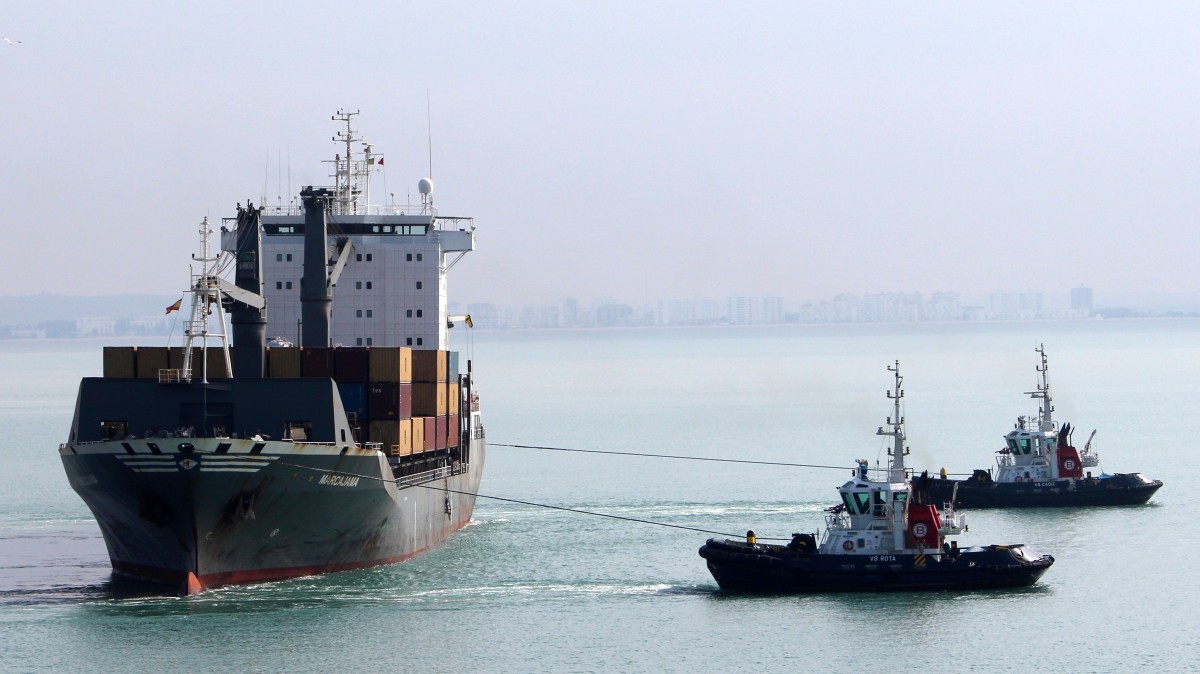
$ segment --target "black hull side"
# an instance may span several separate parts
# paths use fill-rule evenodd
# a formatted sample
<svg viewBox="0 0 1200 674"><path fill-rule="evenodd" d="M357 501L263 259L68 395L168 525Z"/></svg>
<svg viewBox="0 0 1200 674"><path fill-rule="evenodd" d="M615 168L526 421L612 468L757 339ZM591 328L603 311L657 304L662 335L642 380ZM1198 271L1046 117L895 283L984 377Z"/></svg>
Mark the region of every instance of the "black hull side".
<svg viewBox="0 0 1200 674"><path fill-rule="evenodd" d="M962 550L956 554L942 553L920 554L908 553L875 555L808 553L794 552L778 546L752 546L742 542L710 540L698 551L722 590L761 593L801 593L966 590L1028 586L1034 584L1055 561L1049 556L1033 557L1019 546L992 546Z"/></svg>
<svg viewBox="0 0 1200 674"><path fill-rule="evenodd" d="M1110 478L1063 479L1014 483L987 482L974 479L963 480L931 479L927 486L930 501L934 503L949 503L957 484L956 505L960 508L1080 507L1098 506L1143 505L1163 486L1161 481L1142 482L1128 475L1118 475Z"/></svg>
<svg viewBox="0 0 1200 674"><path fill-rule="evenodd" d="M394 481L386 458L374 450L349 449L344 455L334 448L271 441L261 453L249 454L253 441L225 441L233 446L226 454L213 453L218 440L191 439L195 452L127 453L118 442L64 448L61 454L70 481L98 520L115 573L169 585L185 593L232 584L267 581L395 563L436 546L470 521L484 461L483 439L473 441L470 464ZM139 451L144 441L133 441Z"/></svg>

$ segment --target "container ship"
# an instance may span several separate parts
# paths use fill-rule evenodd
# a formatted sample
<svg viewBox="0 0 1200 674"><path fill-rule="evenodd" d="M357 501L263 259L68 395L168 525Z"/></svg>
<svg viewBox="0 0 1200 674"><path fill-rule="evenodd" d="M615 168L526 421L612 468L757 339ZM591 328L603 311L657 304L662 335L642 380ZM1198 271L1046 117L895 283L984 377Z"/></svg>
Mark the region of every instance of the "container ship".
<svg viewBox="0 0 1200 674"><path fill-rule="evenodd" d="M240 205L215 233L206 219L200 226L200 254L190 257L189 309L176 302L184 329L181 347L105 347L102 376L82 378L69 437L58 449L69 481L97 519L116 575L167 584L186 594L226 585L275 580L401 562L437 545L470 521L485 459L485 439L471 361L448 349L450 328L471 326L471 317L447 315L446 273L476 245L474 218L439 215L428 178L419 182L420 204L376 205L370 201L370 178L383 167L383 157L355 135L354 112L339 112L332 187L305 187L294 205L268 208Z"/></svg>

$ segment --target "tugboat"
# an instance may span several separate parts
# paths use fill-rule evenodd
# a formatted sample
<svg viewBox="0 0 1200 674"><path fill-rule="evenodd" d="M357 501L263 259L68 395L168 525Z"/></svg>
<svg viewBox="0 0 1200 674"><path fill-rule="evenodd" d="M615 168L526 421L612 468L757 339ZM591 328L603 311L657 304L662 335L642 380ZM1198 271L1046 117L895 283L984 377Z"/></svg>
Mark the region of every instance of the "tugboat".
<svg viewBox="0 0 1200 674"><path fill-rule="evenodd" d="M928 492L935 501L952 501L961 508L1134 505L1145 504L1164 483L1136 473L1094 475L1085 469L1099 467L1100 457L1090 448L1095 435L1093 430L1081 452L1072 445L1073 428L1069 423L1058 427L1052 417L1053 407L1048 379L1048 363L1043 344L1035 349L1040 358L1038 389L1027 394L1041 403L1036 421L1019 416L1014 427L1005 437L1005 447L999 450L995 475L989 470L977 469L965 480L946 479L945 474L931 482Z"/></svg>
<svg viewBox="0 0 1200 674"><path fill-rule="evenodd" d="M945 538L966 531L965 518L949 506L940 511L929 499L926 487L931 481L925 473L910 480L903 460L906 454L904 423L900 407L903 393L899 362L887 369L894 374L894 389L888 393L894 412L876 434L893 437L889 470L873 480L866 460L858 460L853 478L839 488L841 503L830 510L825 531L818 544L816 534L796 533L787 545L760 544L751 530L746 541L709 539L698 551L722 590L779 593L969 589L1027 586L1035 583L1054 562L1053 557L1036 553L1023 545L992 545L959 549L956 541L947 543Z"/></svg>

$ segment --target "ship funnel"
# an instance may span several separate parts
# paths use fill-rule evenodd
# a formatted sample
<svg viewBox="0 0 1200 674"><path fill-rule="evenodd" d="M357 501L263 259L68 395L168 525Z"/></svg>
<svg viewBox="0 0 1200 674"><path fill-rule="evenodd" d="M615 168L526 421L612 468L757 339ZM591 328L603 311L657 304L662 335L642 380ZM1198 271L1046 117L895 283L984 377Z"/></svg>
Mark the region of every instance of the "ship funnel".
<svg viewBox="0 0 1200 674"><path fill-rule="evenodd" d="M332 300L332 292L328 280L327 213L334 195L332 190L314 187L305 187L301 194L305 215L304 261L301 285L302 328L301 347L328 347L331 341L330 323Z"/></svg>
<svg viewBox="0 0 1200 674"><path fill-rule="evenodd" d="M267 310L265 306L257 307L241 302L233 302L230 314L233 342L232 356L233 374L239 378L260 378L264 376L264 356L266 337ZM262 241L260 220L261 210L248 203L245 208L238 207L236 231L236 255L235 283L237 287L261 298L263 294Z"/></svg>

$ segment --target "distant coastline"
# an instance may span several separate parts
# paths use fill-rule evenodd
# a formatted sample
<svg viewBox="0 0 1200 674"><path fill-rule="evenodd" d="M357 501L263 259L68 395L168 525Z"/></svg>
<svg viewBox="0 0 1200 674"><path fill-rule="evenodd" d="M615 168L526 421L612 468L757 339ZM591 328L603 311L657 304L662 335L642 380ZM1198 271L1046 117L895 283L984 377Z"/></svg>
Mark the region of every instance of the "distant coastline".
<svg viewBox="0 0 1200 674"><path fill-rule="evenodd" d="M1038 307L1002 309L960 305L953 293L943 293L929 300L918 294L885 293L860 297L843 295L826 302L797 304L795 309L784 309L781 298L727 297L725 312L715 300L660 300L653 306L602 300L586 303L570 299L550 305L451 304L450 313L472 313L476 330L506 332L555 330L574 331L625 328L663 329L781 325L906 325L1099 321L1104 320L1173 319L1200 319L1200 310L1152 311L1121 307L1109 307L1047 311ZM131 343L147 340L156 343L178 331L181 312L165 312L177 296L143 295L67 296L45 294L15 297L0 297L0 340L75 340L98 339Z"/></svg>

